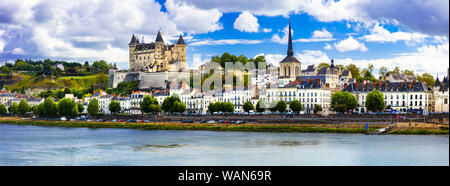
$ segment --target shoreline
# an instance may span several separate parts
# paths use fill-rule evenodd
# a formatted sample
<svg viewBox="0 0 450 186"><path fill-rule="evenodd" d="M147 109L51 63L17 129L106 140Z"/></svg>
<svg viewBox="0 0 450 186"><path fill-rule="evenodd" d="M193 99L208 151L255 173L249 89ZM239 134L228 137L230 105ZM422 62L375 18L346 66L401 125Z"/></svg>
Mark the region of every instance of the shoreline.
<svg viewBox="0 0 450 186"><path fill-rule="evenodd" d="M93 122L77 121L57 121L35 120L4 120L0 119L0 124L22 125L43 126L63 127L84 128L107 128L130 129L153 130L193 130L216 131L222 131L257 132L269 132L304 133L342 133L365 134L382 127L376 127L378 126L371 127L367 130L359 125L354 126L350 125L344 127L340 127L337 125L313 126L305 124L217 124L195 123L185 124L187 123L139 123L117 122L99 122L91 121ZM434 135L448 135L449 133L448 127L443 129L442 127L437 129L421 129L399 128L386 134L393 134Z"/></svg>

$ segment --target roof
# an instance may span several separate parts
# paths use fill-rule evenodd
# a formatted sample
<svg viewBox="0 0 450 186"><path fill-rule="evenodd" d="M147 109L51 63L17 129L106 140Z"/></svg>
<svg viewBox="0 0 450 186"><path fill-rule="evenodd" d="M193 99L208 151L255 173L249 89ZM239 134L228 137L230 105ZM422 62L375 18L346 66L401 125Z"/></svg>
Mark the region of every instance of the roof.
<svg viewBox="0 0 450 186"><path fill-rule="evenodd" d="M178 45L185 45L184 39L183 38L181 34L180 35L178 41L175 43Z"/></svg>
<svg viewBox="0 0 450 186"><path fill-rule="evenodd" d="M306 72L312 72L316 70L315 67L315 65L309 65L305 71Z"/></svg>
<svg viewBox="0 0 450 186"><path fill-rule="evenodd" d="M350 72L349 70L345 70L342 72L342 76L348 76Z"/></svg>
<svg viewBox="0 0 450 186"><path fill-rule="evenodd" d="M155 42L164 42L162 36L161 31L158 31L158 32Z"/></svg>
<svg viewBox="0 0 450 186"><path fill-rule="evenodd" d="M300 61L293 56L287 56L279 63L286 63L293 62L300 63Z"/></svg>
<svg viewBox="0 0 450 186"><path fill-rule="evenodd" d="M427 91L431 91L431 89L422 82L394 82L383 81L385 82L381 82L367 83L366 84L357 82L349 85L343 89L343 91L352 92L369 92L373 90L378 90L382 92L416 92Z"/></svg>
<svg viewBox="0 0 450 186"><path fill-rule="evenodd" d="M129 44L131 45L132 44L136 44L136 40L137 42L135 35L133 34L132 38Z"/></svg>
<svg viewBox="0 0 450 186"><path fill-rule="evenodd" d="M438 76L437 78L434 85L436 87L441 86L441 83Z"/></svg>

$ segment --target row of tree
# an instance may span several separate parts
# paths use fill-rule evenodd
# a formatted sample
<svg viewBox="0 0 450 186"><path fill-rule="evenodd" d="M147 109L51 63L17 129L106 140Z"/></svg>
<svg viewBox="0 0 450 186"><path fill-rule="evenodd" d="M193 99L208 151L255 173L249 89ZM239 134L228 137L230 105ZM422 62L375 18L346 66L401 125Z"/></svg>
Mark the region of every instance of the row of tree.
<svg viewBox="0 0 450 186"><path fill-rule="evenodd" d="M235 109L234 108L235 105L233 103L229 102L217 102L213 103L210 103L208 106L208 110L210 113L219 112L225 112L230 113L234 112Z"/></svg>

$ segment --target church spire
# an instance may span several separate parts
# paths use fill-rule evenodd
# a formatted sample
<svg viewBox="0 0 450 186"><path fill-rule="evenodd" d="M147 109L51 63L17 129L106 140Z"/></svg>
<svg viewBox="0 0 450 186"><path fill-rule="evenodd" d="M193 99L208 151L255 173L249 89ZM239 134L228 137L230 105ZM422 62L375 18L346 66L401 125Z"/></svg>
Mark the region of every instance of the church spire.
<svg viewBox="0 0 450 186"><path fill-rule="evenodd" d="M161 30L159 30L156 38L155 42L164 42L162 37Z"/></svg>
<svg viewBox="0 0 450 186"><path fill-rule="evenodd" d="M289 18L289 36L288 45L287 56L293 56L293 52L292 39L291 29L291 25L290 16Z"/></svg>

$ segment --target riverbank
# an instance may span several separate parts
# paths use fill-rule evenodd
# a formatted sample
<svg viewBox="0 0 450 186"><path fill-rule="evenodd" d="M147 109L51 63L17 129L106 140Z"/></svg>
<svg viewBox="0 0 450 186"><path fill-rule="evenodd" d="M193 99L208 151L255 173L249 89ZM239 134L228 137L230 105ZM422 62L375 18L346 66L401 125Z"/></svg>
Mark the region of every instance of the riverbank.
<svg viewBox="0 0 450 186"><path fill-rule="evenodd" d="M341 125L329 124L319 125L297 124L218 124L196 123L140 123L118 122L99 122L91 121L93 122L79 121L57 121L35 120L22 120L19 118L0 118L0 124L26 125L60 127L74 127L97 128L113 128L130 129L153 130L195 130L218 131L230 131L253 132L287 132L296 133L300 132L317 133L367 133L382 127L384 127L375 125L366 130L364 125ZM444 128L431 129L430 128L424 129L414 129L408 128L404 129L400 128L392 131L391 134L433 134L442 135L449 134L448 127Z"/></svg>

